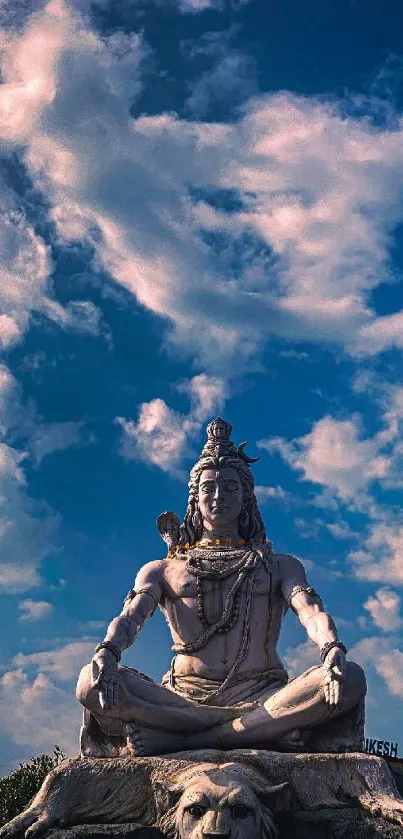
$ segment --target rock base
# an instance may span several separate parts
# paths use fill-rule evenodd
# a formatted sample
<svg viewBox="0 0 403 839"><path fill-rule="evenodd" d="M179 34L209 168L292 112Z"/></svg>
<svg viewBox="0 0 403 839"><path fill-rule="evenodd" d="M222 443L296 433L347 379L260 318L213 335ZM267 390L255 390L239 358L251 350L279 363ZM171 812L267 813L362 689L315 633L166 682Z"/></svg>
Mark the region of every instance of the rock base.
<svg viewBox="0 0 403 839"><path fill-rule="evenodd" d="M23 839L28 829L30 839L46 832L47 839L101 839L107 835L113 839L156 839L165 833L176 837L173 821L193 782L205 784L207 791L213 774L219 774L219 786L241 786L253 805L280 826L280 839L390 839L403 839L403 803L386 763L382 758L363 754L294 754L254 750L229 751L201 750L148 758L79 758L65 761L49 773L41 789L28 808L0 831L0 839ZM286 787L289 808L287 812L279 812L286 804L276 801Z"/></svg>
<svg viewBox="0 0 403 839"><path fill-rule="evenodd" d="M163 835L157 828L140 825L135 823L129 824L122 825L120 824L79 825L66 829L57 829L46 832L46 839L107 839L141 839L162 839Z"/></svg>
<svg viewBox="0 0 403 839"><path fill-rule="evenodd" d="M279 830L279 839L403 839L403 828L398 825L388 822L383 819L373 817L355 808L346 808L342 810L320 810L312 813L294 812L279 814L276 820ZM107 839L163 839L163 834L156 828L132 824L118 825L120 824L79 825L68 829L58 829L49 831L46 835L46 839Z"/></svg>
<svg viewBox="0 0 403 839"><path fill-rule="evenodd" d="M403 828L399 825L388 822L381 818L375 818L355 808L346 808L342 810L321 810L310 813L289 813L279 815L277 822L279 829L279 839L403 839Z"/></svg>

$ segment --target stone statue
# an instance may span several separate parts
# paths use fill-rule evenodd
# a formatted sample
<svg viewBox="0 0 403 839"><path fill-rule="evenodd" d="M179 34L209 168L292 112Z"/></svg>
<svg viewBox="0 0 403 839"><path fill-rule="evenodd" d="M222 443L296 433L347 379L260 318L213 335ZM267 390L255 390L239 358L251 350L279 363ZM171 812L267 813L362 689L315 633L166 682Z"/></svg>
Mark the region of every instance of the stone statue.
<svg viewBox="0 0 403 839"><path fill-rule="evenodd" d="M207 427L207 442L190 475L188 506L182 527L174 514L164 512L157 523L168 548L168 557L145 564L138 574L134 586L125 599L121 614L110 623L104 641L97 646L92 662L81 670L76 695L85 708L81 739L81 755L96 757L155 755L192 749L240 749L252 747L304 751L310 734L362 708L367 684L361 667L346 659L346 649L339 639L332 617L325 611L320 597L308 583L302 563L292 555L276 553L267 538L256 500L250 464L255 461L244 453L246 442L237 447L230 440L232 425L218 417ZM140 629L157 608L161 609L172 633L174 658L161 686L144 674L120 664L121 652L133 644ZM276 650L282 620L288 608L292 609L317 647L321 662L290 682Z"/></svg>

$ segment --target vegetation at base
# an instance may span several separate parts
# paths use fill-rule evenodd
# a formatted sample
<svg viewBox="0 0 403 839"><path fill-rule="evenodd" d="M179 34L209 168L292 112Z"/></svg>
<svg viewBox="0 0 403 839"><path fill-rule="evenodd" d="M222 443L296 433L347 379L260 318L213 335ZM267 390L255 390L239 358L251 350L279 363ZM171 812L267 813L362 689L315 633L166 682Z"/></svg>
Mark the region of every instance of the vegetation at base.
<svg viewBox="0 0 403 839"><path fill-rule="evenodd" d="M21 764L7 776L0 779L0 827L5 824L21 812L27 805L40 788L47 774L66 757L59 747L55 746L52 755L42 754L32 758L28 763Z"/></svg>

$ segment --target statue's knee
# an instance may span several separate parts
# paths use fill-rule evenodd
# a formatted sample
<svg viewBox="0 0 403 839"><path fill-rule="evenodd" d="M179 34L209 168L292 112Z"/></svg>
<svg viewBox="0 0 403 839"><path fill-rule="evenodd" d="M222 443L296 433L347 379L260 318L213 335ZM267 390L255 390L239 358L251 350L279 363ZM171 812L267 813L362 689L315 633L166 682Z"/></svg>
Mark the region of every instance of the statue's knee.
<svg viewBox="0 0 403 839"><path fill-rule="evenodd" d="M352 661L348 661L347 664L346 681L347 693L353 704L356 704L364 699L367 691L367 684L364 671L360 665Z"/></svg>
<svg viewBox="0 0 403 839"><path fill-rule="evenodd" d="M88 698L89 694L92 689L92 674L91 665L89 664L82 668L79 676L76 689L76 696L79 702L86 708L88 704Z"/></svg>

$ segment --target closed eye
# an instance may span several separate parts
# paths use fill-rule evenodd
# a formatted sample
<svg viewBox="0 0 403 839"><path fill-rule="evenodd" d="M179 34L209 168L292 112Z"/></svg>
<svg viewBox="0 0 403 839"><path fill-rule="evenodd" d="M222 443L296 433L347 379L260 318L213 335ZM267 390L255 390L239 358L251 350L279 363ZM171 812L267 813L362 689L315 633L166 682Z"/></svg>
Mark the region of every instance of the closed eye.
<svg viewBox="0 0 403 839"><path fill-rule="evenodd" d="M244 804L236 804L231 807L231 814L234 819L244 819L248 817L252 814L252 809Z"/></svg>
<svg viewBox="0 0 403 839"><path fill-rule="evenodd" d="M195 819L201 819L206 811L206 807L205 809L202 805L193 804L186 808L186 812L188 812L191 817Z"/></svg>

